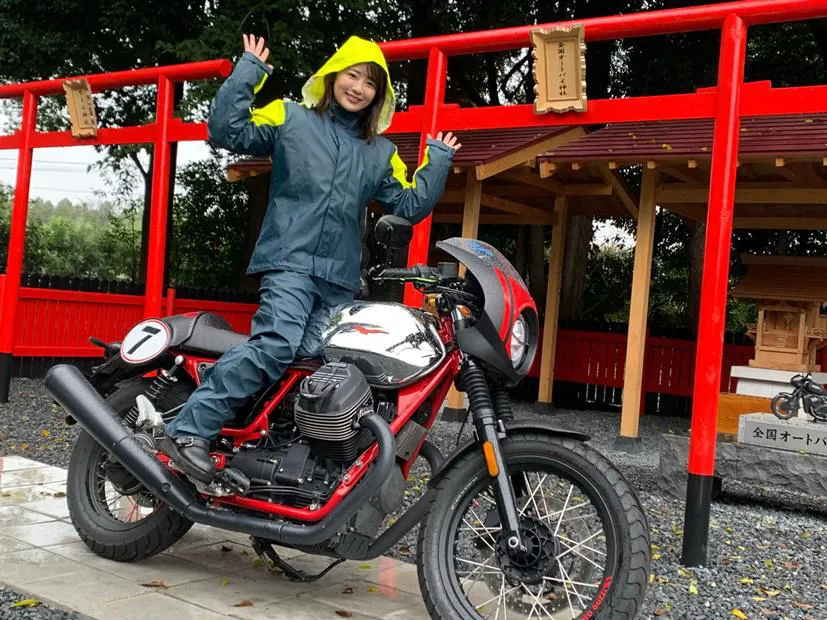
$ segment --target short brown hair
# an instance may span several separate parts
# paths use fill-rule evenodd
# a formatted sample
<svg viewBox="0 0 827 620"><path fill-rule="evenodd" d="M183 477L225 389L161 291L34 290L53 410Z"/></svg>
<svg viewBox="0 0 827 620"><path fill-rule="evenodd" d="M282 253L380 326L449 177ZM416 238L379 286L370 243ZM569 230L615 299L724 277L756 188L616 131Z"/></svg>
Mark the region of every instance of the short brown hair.
<svg viewBox="0 0 827 620"><path fill-rule="evenodd" d="M374 98L370 105L362 111L359 126L359 138L370 141L378 135L378 124L387 89L387 75L381 66L373 62L365 63L367 70L367 77L376 85ZM338 73L330 73L324 77L324 94L314 108L317 113L321 115L330 108L335 99L334 92L334 83Z"/></svg>

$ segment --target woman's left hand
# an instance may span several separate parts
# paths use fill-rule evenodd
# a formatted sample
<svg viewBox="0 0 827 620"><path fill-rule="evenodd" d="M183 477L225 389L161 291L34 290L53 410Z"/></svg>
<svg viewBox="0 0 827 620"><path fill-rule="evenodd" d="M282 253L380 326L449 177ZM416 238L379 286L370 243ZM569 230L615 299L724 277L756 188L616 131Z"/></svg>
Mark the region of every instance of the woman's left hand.
<svg viewBox="0 0 827 620"><path fill-rule="evenodd" d="M442 142L455 151L459 150L462 145L458 141L457 137L452 134L452 132L448 132L443 136L443 132L439 131L435 139ZM429 133L427 138L433 138Z"/></svg>

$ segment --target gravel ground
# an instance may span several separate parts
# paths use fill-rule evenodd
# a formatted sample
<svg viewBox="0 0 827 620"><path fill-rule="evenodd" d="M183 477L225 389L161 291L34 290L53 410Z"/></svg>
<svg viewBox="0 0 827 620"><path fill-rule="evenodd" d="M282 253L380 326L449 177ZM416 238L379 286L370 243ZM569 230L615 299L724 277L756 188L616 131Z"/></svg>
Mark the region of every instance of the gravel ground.
<svg viewBox="0 0 827 620"><path fill-rule="evenodd" d="M827 498L814 498L775 488L763 488L724 481L724 496L713 505L709 549L710 568L684 570L680 565L684 502L652 492L657 473L658 455L656 438L663 432L686 433L688 419L645 415L641 421L642 453L634 455L612 451L620 417L615 413L559 410L551 419L559 425L586 432L592 436L591 445L611 459L637 489L650 523L653 557L650 585L641 618L658 618L702 620L739 617L827 620L827 572L824 559L827 552ZM78 430L62 425L63 413L53 405L39 380L15 379L9 404L0 406L0 454L17 454L58 466L67 466L69 448ZM25 610L9 608L15 593L0 589L0 618L70 618L74 616L42 607ZM446 452L453 448L460 425L438 421L429 438ZM416 531L406 536L390 554L407 562L414 561ZM416 466L412 473L406 503L412 503L427 479L427 466ZM517 404L514 411L519 418L537 417L527 404Z"/></svg>
<svg viewBox="0 0 827 620"><path fill-rule="evenodd" d="M4 587L0 586L0 619L12 618L16 620L72 620L78 617L74 613L56 608Z"/></svg>

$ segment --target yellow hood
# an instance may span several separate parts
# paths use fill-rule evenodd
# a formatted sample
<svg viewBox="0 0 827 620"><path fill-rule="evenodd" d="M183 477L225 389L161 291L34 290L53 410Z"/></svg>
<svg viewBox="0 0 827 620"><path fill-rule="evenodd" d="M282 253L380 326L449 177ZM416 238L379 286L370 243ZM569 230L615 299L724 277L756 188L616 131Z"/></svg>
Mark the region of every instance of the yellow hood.
<svg viewBox="0 0 827 620"><path fill-rule="evenodd" d="M390 125L395 107L395 94L393 90L387 65L383 53L376 43L352 35L336 53L331 56L319 70L307 80L302 89L302 93L304 105L308 107L314 107L321 99L324 93L324 77L329 74L336 73L356 64L372 62L382 67L387 78L386 93L382 104L378 121L378 133L384 132Z"/></svg>

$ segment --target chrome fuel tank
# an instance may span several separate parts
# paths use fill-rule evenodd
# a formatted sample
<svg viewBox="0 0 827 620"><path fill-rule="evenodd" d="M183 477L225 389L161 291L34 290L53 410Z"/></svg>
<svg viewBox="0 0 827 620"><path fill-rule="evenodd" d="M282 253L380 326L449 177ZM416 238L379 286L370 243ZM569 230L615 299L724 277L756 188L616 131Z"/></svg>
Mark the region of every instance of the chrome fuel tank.
<svg viewBox="0 0 827 620"><path fill-rule="evenodd" d="M362 370L371 386L397 388L412 383L439 365L445 357L446 349L439 336L436 318L425 312L394 303L356 302L340 307L332 318L324 336L324 358L329 362L346 362L354 364Z"/></svg>

